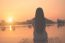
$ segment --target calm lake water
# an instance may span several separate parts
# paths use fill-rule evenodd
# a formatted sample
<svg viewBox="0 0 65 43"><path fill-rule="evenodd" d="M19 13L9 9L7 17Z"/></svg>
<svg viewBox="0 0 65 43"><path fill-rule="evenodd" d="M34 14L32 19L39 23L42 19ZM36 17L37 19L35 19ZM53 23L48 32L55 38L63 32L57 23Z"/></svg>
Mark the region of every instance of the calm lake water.
<svg viewBox="0 0 65 43"><path fill-rule="evenodd" d="M20 27L15 27L15 30L12 30L11 26L4 31L3 32L0 27L0 31L0 43L33 43L33 34L34 28L32 27L33 28L24 27L18 26ZM54 26L50 26L46 27L47 35L48 33L48 43L65 43L65 27L63 26L64 27L59 27L58 29L57 25L52 25Z"/></svg>

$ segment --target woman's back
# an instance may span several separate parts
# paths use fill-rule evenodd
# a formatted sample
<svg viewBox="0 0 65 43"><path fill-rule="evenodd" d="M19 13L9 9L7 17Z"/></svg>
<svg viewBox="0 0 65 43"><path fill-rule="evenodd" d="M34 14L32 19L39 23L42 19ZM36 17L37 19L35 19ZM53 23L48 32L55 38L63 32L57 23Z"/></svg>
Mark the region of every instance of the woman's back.
<svg viewBox="0 0 65 43"><path fill-rule="evenodd" d="M46 24L43 11L42 8L38 8L36 11L36 13L34 23L34 32L39 32L37 33L44 31L45 29Z"/></svg>
<svg viewBox="0 0 65 43"><path fill-rule="evenodd" d="M34 43L47 43L47 34L45 29L46 25L46 23L44 15L42 8L37 8L35 16L34 23L33 22L34 26L33 24L34 30Z"/></svg>

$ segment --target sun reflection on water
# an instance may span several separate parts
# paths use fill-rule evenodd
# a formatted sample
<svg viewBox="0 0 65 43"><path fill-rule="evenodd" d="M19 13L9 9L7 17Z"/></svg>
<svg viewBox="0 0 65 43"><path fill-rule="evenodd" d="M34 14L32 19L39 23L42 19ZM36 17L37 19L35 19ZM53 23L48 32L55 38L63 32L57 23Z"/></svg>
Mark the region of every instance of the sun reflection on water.
<svg viewBox="0 0 65 43"><path fill-rule="evenodd" d="M9 27L11 28L8 30L12 31L12 26L10 25Z"/></svg>

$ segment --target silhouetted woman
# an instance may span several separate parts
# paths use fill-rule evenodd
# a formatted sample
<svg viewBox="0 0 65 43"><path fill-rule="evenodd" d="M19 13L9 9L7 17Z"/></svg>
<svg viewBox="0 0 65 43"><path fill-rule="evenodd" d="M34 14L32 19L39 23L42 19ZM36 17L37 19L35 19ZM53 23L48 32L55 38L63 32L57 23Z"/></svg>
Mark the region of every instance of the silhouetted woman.
<svg viewBox="0 0 65 43"><path fill-rule="evenodd" d="M47 34L45 29L46 25L45 19L44 15L43 10L42 8L37 8L35 16L34 25L33 23L34 31L34 43L47 43L48 42L47 39Z"/></svg>

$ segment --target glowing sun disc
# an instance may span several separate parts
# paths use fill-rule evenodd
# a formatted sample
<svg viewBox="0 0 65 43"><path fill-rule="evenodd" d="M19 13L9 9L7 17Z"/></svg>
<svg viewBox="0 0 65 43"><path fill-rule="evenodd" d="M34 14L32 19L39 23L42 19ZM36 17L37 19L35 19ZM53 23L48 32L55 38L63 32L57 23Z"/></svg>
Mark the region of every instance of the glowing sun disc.
<svg viewBox="0 0 65 43"><path fill-rule="evenodd" d="M10 16L7 20L7 22L12 23L13 22L13 18L11 17Z"/></svg>

